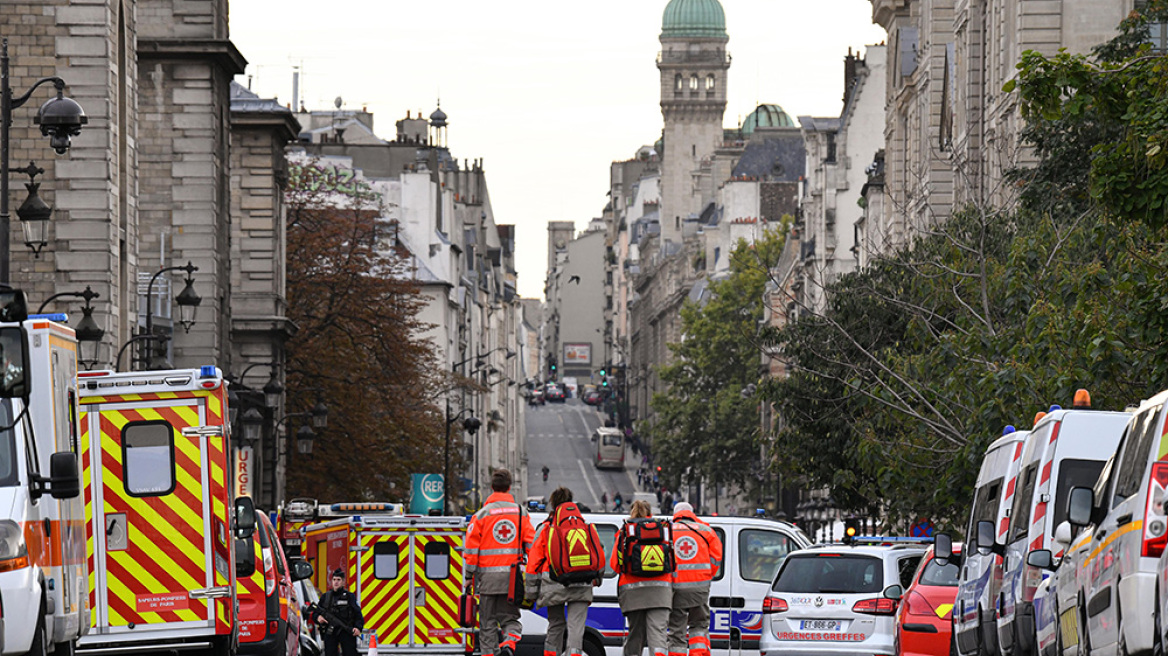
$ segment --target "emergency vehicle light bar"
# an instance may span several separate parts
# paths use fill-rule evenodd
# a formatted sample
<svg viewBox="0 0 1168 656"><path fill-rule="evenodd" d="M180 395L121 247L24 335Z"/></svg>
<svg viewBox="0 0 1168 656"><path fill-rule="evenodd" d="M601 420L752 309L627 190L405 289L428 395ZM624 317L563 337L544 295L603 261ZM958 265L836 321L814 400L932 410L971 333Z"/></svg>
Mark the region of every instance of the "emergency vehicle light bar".
<svg viewBox="0 0 1168 656"><path fill-rule="evenodd" d="M884 544L895 544L899 543L912 544L930 544L934 542L934 537L913 537L891 536L856 536L850 539L852 544L867 544L871 545Z"/></svg>
<svg viewBox="0 0 1168 656"><path fill-rule="evenodd" d="M383 502L381 503L340 503L332 504L329 508L330 512L339 513L372 512L400 512L401 504Z"/></svg>
<svg viewBox="0 0 1168 656"><path fill-rule="evenodd" d="M33 320L37 319L42 320L47 320L62 323L68 323L68 316L64 313L48 313L46 314L39 314L29 315L28 319Z"/></svg>

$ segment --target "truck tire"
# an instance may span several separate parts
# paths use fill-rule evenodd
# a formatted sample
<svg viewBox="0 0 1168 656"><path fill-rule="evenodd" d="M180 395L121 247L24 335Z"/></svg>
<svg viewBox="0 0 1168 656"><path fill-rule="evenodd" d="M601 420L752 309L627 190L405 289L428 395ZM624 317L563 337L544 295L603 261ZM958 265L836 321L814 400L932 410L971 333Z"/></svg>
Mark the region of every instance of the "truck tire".
<svg viewBox="0 0 1168 656"><path fill-rule="evenodd" d="M586 656L605 656L605 648L596 639L590 636L585 636L583 643L583 650Z"/></svg>
<svg viewBox="0 0 1168 656"><path fill-rule="evenodd" d="M76 648L76 644L73 640L60 643L56 643L52 652L53 656L75 656Z"/></svg>
<svg viewBox="0 0 1168 656"><path fill-rule="evenodd" d="M30 649L27 656L48 656L48 639L47 630L44 612L38 614L37 623Z"/></svg>

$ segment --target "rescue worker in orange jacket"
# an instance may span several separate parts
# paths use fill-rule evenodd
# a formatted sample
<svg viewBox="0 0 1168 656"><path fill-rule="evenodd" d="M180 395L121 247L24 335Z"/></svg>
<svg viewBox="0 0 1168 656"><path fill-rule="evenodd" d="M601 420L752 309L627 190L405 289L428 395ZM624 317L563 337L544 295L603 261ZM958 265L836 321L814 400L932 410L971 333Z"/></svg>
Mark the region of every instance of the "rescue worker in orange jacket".
<svg viewBox="0 0 1168 656"><path fill-rule="evenodd" d="M700 656L710 656L709 626L710 618L709 597L710 583L720 568L723 555L723 546L716 532L707 524L697 518L688 501L675 504L672 527L673 544L676 567L672 577L673 596L669 622L669 656L688 656Z"/></svg>
<svg viewBox="0 0 1168 656"><path fill-rule="evenodd" d="M667 630L672 600L672 578L669 573L653 577L638 576L621 572L618 579L618 602L628 624L628 632L623 651L624 656L640 656L647 642L650 656L665 656L667 648ZM630 519L653 517L649 506L645 500L635 500L630 509ZM621 571L622 544L626 532L622 530L614 547L610 562L611 569Z"/></svg>
<svg viewBox="0 0 1168 656"><path fill-rule="evenodd" d="M491 477L492 493L471 520L466 533L464 556L465 573L470 576L479 595L479 628L480 652L485 655L513 656L522 633L519 606L507 600L512 567L521 562L534 541L534 531L527 511L518 504L510 493L512 478L508 469L498 469ZM521 582L524 575L522 566L517 573ZM505 636L499 643L500 628Z"/></svg>
<svg viewBox="0 0 1168 656"><path fill-rule="evenodd" d="M599 581L562 584L551 579L548 544L549 534L555 531L556 506L573 501L573 493L568 487L558 487L549 497L548 518L536 528L536 538L528 556L527 571L527 602L534 602L534 607L546 607L548 624L544 647L543 656L562 656L565 652L565 636L568 656L583 656L583 640L588 609L593 599L593 588ZM594 526L588 526L595 541L600 542ZM602 546L598 561L603 564L605 560Z"/></svg>

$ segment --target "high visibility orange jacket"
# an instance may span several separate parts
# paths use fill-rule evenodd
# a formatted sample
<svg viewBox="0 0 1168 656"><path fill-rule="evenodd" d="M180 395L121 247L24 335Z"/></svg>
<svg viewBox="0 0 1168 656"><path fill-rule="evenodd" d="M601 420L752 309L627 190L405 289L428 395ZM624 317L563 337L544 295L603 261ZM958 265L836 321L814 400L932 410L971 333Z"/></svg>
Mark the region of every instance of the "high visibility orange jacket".
<svg viewBox="0 0 1168 656"><path fill-rule="evenodd" d="M622 613L627 614L631 611L655 608L670 608L672 604L672 595L671 574L667 573L653 577L643 577L621 572L618 579L618 600ZM622 526L615 542L610 560L610 567L615 571L620 572L622 560L622 547L626 533L626 528Z"/></svg>
<svg viewBox="0 0 1168 656"><path fill-rule="evenodd" d="M510 578L510 568L528 552L534 539L534 530L527 511L517 504L509 493L495 492L488 497L485 504L472 518L467 530L464 551L465 573L474 576L478 592L482 594L506 594Z"/></svg>
<svg viewBox="0 0 1168 656"><path fill-rule="evenodd" d="M723 556L723 546L716 532L707 524L698 519L692 511L681 511L674 515L672 526L673 548L676 565L672 580L674 594L673 608L687 608L705 604L708 600L710 582L718 572Z"/></svg>
<svg viewBox="0 0 1168 656"><path fill-rule="evenodd" d="M537 607L545 607L562 604L572 601L593 601L593 586L591 582L574 583L566 586L551 580L548 547L549 534L554 528L552 524L553 511L551 516L536 528L535 541L528 555L526 580L529 590L533 590L538 584L539 591ZM605 559L602 546L594 526L589 524L589 529L595 542L601 549L600 558L601 564Z"/></svg>

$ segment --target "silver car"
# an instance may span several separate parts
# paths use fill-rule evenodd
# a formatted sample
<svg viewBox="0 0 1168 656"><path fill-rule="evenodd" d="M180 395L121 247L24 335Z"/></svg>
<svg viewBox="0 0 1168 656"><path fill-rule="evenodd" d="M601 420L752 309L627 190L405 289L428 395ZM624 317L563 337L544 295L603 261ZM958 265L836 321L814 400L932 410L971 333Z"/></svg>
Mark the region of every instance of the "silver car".
<svg viewBox="0 0 1168 656"><path fill-rule="evenodd" d="M817 546L789 554L779 571L763 604L763 629L760 641L761 656L811 654L893 654L898 599L911 582L913 574L928 546L922 543L865 543L861 541L850 545L836 544Z"/></svg>

